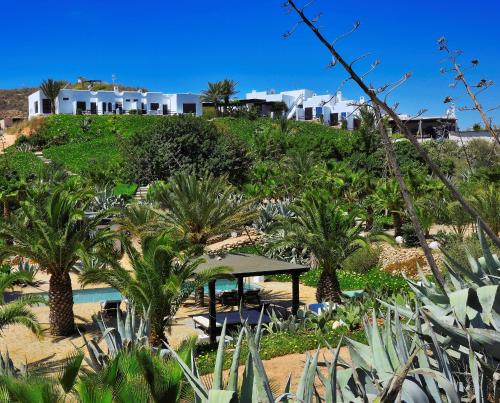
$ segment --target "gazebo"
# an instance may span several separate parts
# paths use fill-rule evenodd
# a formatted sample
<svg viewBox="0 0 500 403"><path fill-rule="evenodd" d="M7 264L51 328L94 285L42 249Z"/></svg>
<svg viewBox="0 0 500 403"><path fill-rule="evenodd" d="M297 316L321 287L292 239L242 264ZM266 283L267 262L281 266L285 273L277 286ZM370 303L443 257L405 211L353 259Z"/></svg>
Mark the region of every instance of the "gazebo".
<svg viewBox="0 0 500 403"><path fill-rule="evenodd" d="M280 261L256 255L241 253L237 253L218 256L204 255L205 262L200 265L197 270L201 270L221 266L232 268L232 275L237 279L237 287L238 303L240 304L243 298L244 288L244 278L258 276L282 274L290 274L292 277L292 313L296 314L299 307L299 275L309 270L308 266L292 263ZM216 285L215 280L208 283L209 299L209 334L211 343L215 343L216 339Z"/></svg>

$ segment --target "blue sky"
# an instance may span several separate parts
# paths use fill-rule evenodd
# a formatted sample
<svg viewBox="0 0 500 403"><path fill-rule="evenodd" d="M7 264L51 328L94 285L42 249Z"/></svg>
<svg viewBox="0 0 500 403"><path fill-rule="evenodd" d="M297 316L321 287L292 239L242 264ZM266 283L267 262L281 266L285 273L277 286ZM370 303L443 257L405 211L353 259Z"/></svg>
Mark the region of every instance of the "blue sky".
<svg viewBox="0 0 500 403"><path fill-rule="evenodd" d="M281 6L283 0L223 1L119 1L30 0L26 1L3 1L1 6L2 54L0 61L0 88L36 86L45 78L49 77L74 81L78 76L109 81L113 72L120 83L166 92L201 91L208 81L229 77L237 81L241 96L249 90L309 88L319 93L334 92L346 74L338 67L330 70L325 68L329 61L328 54L303 26L290 39L284 40L281 35L295 23L296 17L285 13ZM377 86L400 77L404 72L411 71L414 75L390 100L399 103L399 112L415 113L421 108L429 109L428 114L443 114L447 107L441 103L445 95L461 95L462 91L447 88L452 77L439 74L441 56L434 41L444 34L452 46L464 50L463 62L478 57L480 65L470 76L472 82L484 77L498 83L481 98L484 105L490 107L500 104L500 4L499 0L413 1L404 0L366 1L317 0L310 12L322 11L321 28L331 38L349 29L357 19L362 23L357 33L341 42L340 50L351 58L370 51L369 61L380 58L382 64L368 80ZM476 112L459 113L461 127L466 127L480 119ZM348 98L357 98L362 93L353 85L348 83L342 91ZM500 125L500 109L491 114ZM462 98L458 105L464 104L468 99ZM359 64L363 71L368 65Z"/></svg>

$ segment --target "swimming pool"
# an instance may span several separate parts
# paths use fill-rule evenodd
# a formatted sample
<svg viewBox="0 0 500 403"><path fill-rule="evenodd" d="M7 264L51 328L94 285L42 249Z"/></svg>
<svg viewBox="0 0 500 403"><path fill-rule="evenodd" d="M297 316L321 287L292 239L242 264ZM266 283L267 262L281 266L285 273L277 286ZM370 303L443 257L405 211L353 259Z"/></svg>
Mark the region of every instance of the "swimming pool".
<svg viewBox="0 0 500 403"><path fill-rule="evenodd" d="M108 300L120 300L124 299L118 290L109 287L107 288L79 289L73 291L73 300L75 304L89 303L93 303ZM219 279L221 280L216 280L216 292L228 291L237 289L237 284L236 280ZM22 295L21 294L15 293L5 293L5 301L9 302L18 298ZM248 290L257 288L256 284L244 283L244 289ZM31 295L38 295L48 299L48 292L42 292L40 293L34 293ZM205 285L204 290L208 295L208 285Z"/></svg>
<svg viewBox="0 0 500 403"><path fill-rule="evenodd" d="M81 289L73 290L73 300L75 304L88 303L98 302L106 300L122 300L123 298L119 291L113 288L96 288L92 289ZM5 298L6 302L9 302L18 298L22 295L18 293L6 293ZM46 299L48 299L48 292L42 292L38 293L32 293L29 295L34 295L41 296Z"/></svg>
<svg viewBox="0 0 500 403"><path fill-rule="evenodd" d="M216 281L216 293L223 292L221 291L226 291L237 290L237 280L220 279ZM255 284L249 283L244 283L244 289L246 290L250 290L258 288ZM208 294L208 285L205 285L204 288L205 293Z"/></svg>

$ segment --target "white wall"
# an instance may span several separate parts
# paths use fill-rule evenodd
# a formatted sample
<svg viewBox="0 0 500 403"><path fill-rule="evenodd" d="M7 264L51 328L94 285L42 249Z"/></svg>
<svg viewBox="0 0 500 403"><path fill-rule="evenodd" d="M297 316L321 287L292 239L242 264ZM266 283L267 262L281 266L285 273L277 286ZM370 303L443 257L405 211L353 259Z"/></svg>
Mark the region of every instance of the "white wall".
<svg viewBox="0 0 500 403"><path fill-rule="evenodd" d="M181 114L183 110L183 103L192 103L196 104L196 116L202 116L202 106L199 95L195 94L167 94L159 92L152 92L144 93L137 91L96 91L84 90L62 89L56 101L56 113L61 114L77 114L77 102L85 102L85 107L88 112L91 108L91 103L95 101L97 108L97 114L104 114L103 103L106 102L106 113L110 113L108 106L111 102L113 112L115 109L116 103L120 103L124 112L141 109L144 102L147 113L154 114L163 114L163 105L167 105L169 112ZM38 115L41 115L42 100L44 97L40 90L28 97L29 105L29 118L35 116L35 101L39 101L39 110ZM151 103L156 103L160 106L157 111L151 110Z"/></svg>

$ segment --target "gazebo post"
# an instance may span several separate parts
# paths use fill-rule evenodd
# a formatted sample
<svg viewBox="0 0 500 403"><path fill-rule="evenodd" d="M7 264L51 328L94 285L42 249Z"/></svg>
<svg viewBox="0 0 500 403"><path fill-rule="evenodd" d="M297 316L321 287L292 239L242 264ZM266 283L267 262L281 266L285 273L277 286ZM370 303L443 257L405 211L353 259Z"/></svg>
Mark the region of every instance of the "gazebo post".
<svg viewBox="0 0 500 403"><path fill-rule="evenodd" d="M295 272L295 270L292 274L292 315L296 315L299 308L299 280L300 272Z"/></svg>
<svg viewBox="0 0 500 403"><path fill-rule="evenodd" d="M238 303L238 307L242 306L243 297L244 293L244 290L243 277L238 277L237 280L237 287Z"/></svg>
<svg viewBox="0 0 500 403"><path fill-rule="evenodd" d="M209 297L209 336L211 345L216 343L216 330L217 332L216 323L216 312L215 289L216 291L215 284L215 280L213 280L208 283Z"/></svg>

